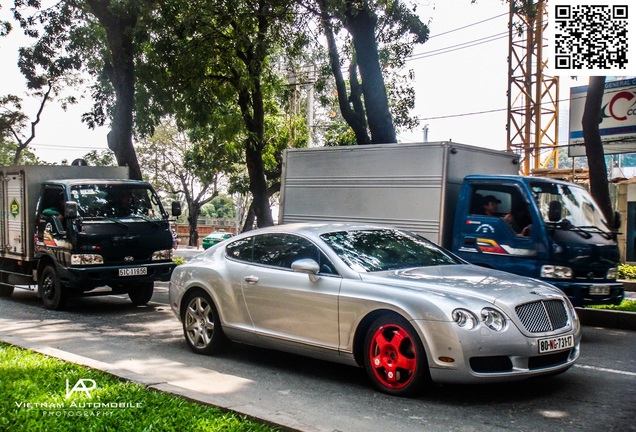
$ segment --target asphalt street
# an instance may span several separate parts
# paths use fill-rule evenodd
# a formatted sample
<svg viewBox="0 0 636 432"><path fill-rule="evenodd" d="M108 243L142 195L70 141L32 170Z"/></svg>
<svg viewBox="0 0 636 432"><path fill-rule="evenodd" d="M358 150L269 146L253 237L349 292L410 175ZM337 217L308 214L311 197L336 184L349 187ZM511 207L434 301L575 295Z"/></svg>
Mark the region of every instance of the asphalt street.
<svg viewBox="0 0 636 432"><path fill-rule="evenodd" d="M66 312L45 310L33 292L18 290L9 298L0 298L0 340L104 371L161 391L165 391L204 403L222 407L294 430L311 432L438 431L636 431L634 419L636 400L636 332L588 326L583 327L582 355L575 366L563 374L550 378L498 385L452 386L434 385L417 398L396 398L379 393L372 388L363 369L345 366L267 350L235 344L225 353L215 356L202 356L191 353L184 340L180 324L169 308L166 283L159 283L149 305L136 308L125 295L74 299ZM186 249L178 251L180 255L190 255L198 252ZM64 387L64 377L60 377L60 389Z"/></svg>

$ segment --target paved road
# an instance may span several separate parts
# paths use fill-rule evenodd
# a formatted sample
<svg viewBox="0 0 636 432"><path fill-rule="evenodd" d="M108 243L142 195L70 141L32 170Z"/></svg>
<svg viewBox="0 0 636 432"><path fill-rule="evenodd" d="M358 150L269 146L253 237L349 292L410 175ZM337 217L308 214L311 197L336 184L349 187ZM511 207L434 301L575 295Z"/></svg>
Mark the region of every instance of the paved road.
<svg viewBox="0 0 636 432"><path fill-rule="evenodd" d="M57 312L45 310L34 293L17 290L11 298L0 298L0 339L114 373L161 390L165 390L303 431L410 431L636 431L634 418L636 403L636 332L584 327L583 353L578 364L569 371L556 377L505 385L453 386L435 386L418 398L406 399L387 396L372 390L364 370L246 346L233 345L227 353L216 357L199 356L192 353L184 342L180 326L167 304L167 284L160 284L149 306L134 307L126 296L93 297L72 301L69 311ZM60 389L64 388L65 377L60 377Z"/></svg>

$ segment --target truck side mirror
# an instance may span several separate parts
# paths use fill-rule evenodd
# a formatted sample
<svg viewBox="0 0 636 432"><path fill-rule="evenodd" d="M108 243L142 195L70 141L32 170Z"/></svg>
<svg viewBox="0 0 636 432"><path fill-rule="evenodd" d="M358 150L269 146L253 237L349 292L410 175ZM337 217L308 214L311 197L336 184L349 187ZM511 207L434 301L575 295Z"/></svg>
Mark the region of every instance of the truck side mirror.
<svg viewBox="0 0 636 432"><path fill-rule="evenodd" d="M557 201L550 201L549 205L548 214L548 218L550 222L558 222L562 217L562 207L561 202Z"/></svg>
<svg viewBox="0 0 636 432"><path fill-rule="evenodd" d="M172 216L173 216L177 217L181 215L182 212L181 207L181 203L177 201L173 201L171 210Z"/></svg>
<svg viewBox="0 0 636 432"><path fill-rule="evenodd" d="M73 201L66 201L64 207L64 217L69 220L74 219L76 219L79 215L78 205L77 202Z"/></svg>

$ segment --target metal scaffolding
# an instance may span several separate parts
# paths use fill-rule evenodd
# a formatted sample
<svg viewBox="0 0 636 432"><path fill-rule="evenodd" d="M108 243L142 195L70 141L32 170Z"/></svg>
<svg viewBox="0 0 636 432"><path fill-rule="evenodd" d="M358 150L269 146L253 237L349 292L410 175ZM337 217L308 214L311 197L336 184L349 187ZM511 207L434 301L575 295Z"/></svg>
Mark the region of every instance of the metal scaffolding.
<svg viewBox="0 0 636 432"><path fill-rule="evenodd" d="M520 173L529 174L532 169L545 168L553 162L552 168L558 168L558 106L559 84L558 77L546 76L547 54L544 32L548 25L546 0L511 0L509 19L509 71L508 94L507 149L520 156Z"/></svg>

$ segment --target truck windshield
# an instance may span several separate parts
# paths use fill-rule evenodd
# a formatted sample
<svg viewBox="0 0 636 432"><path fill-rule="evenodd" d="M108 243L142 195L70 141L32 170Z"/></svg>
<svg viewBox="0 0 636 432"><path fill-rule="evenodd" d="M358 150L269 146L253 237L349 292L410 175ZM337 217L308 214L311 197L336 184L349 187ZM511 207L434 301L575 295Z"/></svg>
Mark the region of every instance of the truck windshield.
<svg viewBox="0 0 636 432"><path fill-rule="evenodd" d="M544 182L535 182L530 185L541 214L543 220L547 223L561 223L563 226L570 227L597 229L605 232L610 230L608 224L588 191L581 187L570 185L566 185ZM555 208L555 206L561 208L560 220L550 220L550 207Z"/></svg>
<svg viewBox="0 0 636 432"><path fill-rule="evenodd" d="M144 185L114 184L84 184L71 187L71 198L78 203L80 217L86 218L142 219L155 221L164 219L169 216L163 212L160 201L154 190Z"/></svg>

